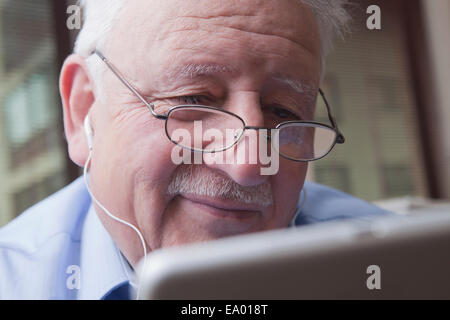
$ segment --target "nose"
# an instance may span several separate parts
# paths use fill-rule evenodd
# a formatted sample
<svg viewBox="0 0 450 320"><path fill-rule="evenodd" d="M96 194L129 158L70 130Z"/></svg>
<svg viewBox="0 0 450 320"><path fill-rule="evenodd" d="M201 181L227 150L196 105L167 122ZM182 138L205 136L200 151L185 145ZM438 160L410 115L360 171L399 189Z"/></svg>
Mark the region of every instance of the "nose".
<svg viewBox="0 0 450 320"><path fill-rule="evenodd" d="M220 171L239 184L243 186L256 186L266 182L269 176L261 174L261 169L264 165L260 162L260 136L258 130L250 129L246 129L236 145L224 151L215 154L209 153L204 153L203 158L206 165L212 169ZM247 126L264 127L264 117L260 105L258 92L246 92L234 96L226 105L226 109L234 113L242 118Z"/></svg>

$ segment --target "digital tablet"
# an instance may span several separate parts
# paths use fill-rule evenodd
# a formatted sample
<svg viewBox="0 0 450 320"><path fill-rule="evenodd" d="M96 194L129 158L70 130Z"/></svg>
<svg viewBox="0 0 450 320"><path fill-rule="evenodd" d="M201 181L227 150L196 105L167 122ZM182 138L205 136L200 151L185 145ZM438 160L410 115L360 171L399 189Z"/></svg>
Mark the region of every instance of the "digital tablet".
<svg viewBox="0 0 450 320"><path fill-rule="evenodd" d="M140 278L140 299L250 299L254 300L275 299L450 299L450 213L443 212L410 216L394 216L371 219L321 223L316 225L231 237L207 242L157 250L149 254L146 263L141 262L136 270Z"/></svg>

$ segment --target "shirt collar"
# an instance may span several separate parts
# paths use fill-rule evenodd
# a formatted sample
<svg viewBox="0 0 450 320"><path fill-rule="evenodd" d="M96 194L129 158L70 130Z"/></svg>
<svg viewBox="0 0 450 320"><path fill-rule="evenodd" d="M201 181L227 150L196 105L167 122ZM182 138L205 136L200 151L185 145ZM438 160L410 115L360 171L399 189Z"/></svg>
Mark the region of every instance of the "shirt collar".
<svg viewBox="0 0 450 320"><path fill-rule="evenodd" d="M117 288L123 287L126 283L134 286L134 273L130 266L99 219L93 205L91 203L86 219L82 233L81 241L80 260L80 288L78 298L92 300L104 299Z"/></svg>

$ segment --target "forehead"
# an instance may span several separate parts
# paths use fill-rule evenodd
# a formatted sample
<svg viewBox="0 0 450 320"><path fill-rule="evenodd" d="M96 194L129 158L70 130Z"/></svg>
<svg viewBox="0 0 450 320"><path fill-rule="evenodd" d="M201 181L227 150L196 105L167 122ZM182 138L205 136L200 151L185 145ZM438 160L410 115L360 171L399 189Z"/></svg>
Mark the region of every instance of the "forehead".
<svg viewBox="0 0 450 320"><path fill-rule="evenodd" d="M281 61L280 56L290 59L304 60L308 63L318 63L320 52L320 45L316 20L312 10L299 0L278 0L274 1L260 0L223 0L219 1L203 0L135 0L127 2L112 30L113 35L108 49L116 60L120 59L122 65L132 66L130 72L138 72L141 67L136 65L136 61L149 65L154 61L164 61L169 51L173 61L192 56L201 58L203 54L210 53L219 56L240 57L244 56L252 57L256 65L262 59L274 58L273 61ZM235 66L241 67L236 61ZM206 61L211 63L216 61Z"/></svg>

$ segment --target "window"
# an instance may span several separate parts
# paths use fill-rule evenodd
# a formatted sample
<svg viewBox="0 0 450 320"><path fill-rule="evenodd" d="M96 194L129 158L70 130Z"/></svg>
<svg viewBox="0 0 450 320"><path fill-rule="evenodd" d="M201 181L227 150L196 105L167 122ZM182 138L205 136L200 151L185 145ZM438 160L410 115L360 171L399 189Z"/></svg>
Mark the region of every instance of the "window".
<svg viewBox="0 0 450 320"><path fill-rule="evenodd" d="M19 0L21 1L0 1L0 168L0 177L2 181L0 188L0 225L6 223L25 209L63 186L67 181L67 152L64 143L60 100L58 90L58 81L59 73L57 44L54 14L54 1Z"/></svg>
<svg viewBox="0 0 450 320"><path fill-rule="evenodd" d="M350 174L350 170L344 165L323 166L319 165L315 167L315 176L317 180L324 184L340 190L348 193L352 193L349 174Z"/></svg>
<svg viewBox="0 0 450 320"><path fill-rule="evenodd" d="M366 30L364 13L355 18L354 25L355 29L345 41L337 43L327 62L327 72L325 76L324 90L330 103L332 110L337 116L338 124L346 139L346 143L338 146L325 158L312 165L314 171L311 175L320 183L328 184L344 191L349 191L356 196L370 201L409 194L427 196L427 184L424 167L419 127L416 115L417 111L412 88L405 32L402 22L405 1L377 1L383 9L383 30L379 32ZM370 1L361 1L360 8L366 8ZM341 165L340 169L332 169L336 163Z"/></svg>

